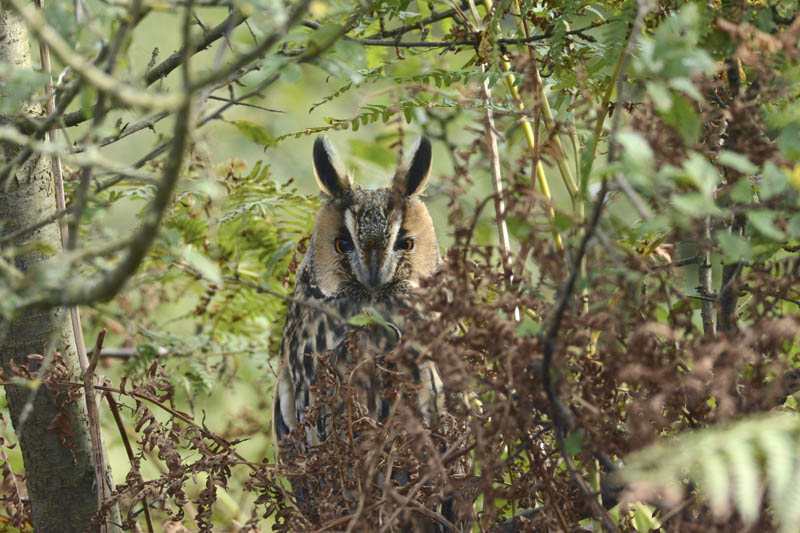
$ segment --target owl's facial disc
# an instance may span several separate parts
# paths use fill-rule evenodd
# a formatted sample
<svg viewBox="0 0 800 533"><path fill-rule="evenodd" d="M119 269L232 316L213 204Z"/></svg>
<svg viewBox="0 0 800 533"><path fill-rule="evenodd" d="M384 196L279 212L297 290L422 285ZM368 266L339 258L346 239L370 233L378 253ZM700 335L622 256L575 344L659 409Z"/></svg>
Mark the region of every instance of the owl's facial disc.
<svg viewBox="0 0 800 533"><path fill-rule="evenodd" d="M393 245L400 229L401 221L400 214L393 211L386 212L382 205L371 205L357 214L350 210L346 210L344 220L345 228L353 238L354 246L352 251L349 255L352 272L360 284L370 289L377 289L392 281L397 261L396 254L393 253Z"/></svg>

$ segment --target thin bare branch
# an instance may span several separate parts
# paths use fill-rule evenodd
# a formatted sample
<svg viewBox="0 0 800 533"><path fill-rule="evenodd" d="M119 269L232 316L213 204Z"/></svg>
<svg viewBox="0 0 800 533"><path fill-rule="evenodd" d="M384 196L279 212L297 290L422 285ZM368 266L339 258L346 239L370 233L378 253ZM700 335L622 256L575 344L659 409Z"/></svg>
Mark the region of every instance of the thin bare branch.
<svg viewBox="0 0 800 533"><path fill-rule="evenodd" d="M282 38L288 31L292 27L300 20L307 10L311 0L301 0L291 11L283 25L248 52L240 56L226 66L199 79L194 81L192 88L194 90L212 85L218 81L226 79L242 67L260 58ZM313 50L309 55L316 57L325 50ZM328 44L328 46L332 45L336 38L333 38ZM343 28L342 34L350 28Z"/></svg>
<svg viewBox="0 0 800 533"><path fill-rule="evenodd" d="M414 23L406 25L390 30L386 30L366 37L366 39L377 39L400 36L410 31L420 30L425 26L444 19L449 18L456 14L456 9L451 9L437 13L433 13L429 16ZM461 9L465 9L468 5L467 2L461 2Z"/></svg>
<svg viewBox="0 0 800 533"><path fill-rule="evenodd" d="M172 149L164 168L163 175L147 213L139 230L131 242L125 258L112 270L94 282L81 277L72 280L62 288L49 290L27 302L25 306L83 305L109 297L117 292L138 267L156 236L163 216L170 202L180 174L180 170L188 143L190 118L190 106L188 102L179 112L176 117Z"/></svg>
<svg viewBox="0 0 800 533"><path fill-rule="evenodd" d="M100 91L111 94L122 103L132 107L148 109L156 111L163 110L175 110L183 106L186 95L182 92L153 94L133 87L106 73L72 50L68 43L51 27L47 24L43 16L30 5L24 3L20 0L8 0L24 20L30 30L41 40L48 44L51 50L61 61L87 80L90 84Z"/></svg>
<svg viewBox="0 0 800 533"><path fill-rule="evenodd" d="M367 46L379 46L401 48L452 48L464 46L476 46L480 44L480 39L466 39L455 41L403 41L366 38L357 38L345 35L343 39ZM505 38L497 39L497 43L503 45L514 45L527 44L545 40L551 37L553 33L549 31L541 35L522 38ZM581 37L588 40L593 40L590 36L586 36L585 32L617 21L617 19L609 19L591 24L576 30L567 31L564 35L572 35ZM310 28L318 28L319 24L307 21L303 24Z"/></svg>
<svg viewBox="0 0 800 533"><path fill-rule="evenodd" d="M216 41L227 35L234 29L248 19L240 10L235 9L226 19L210 30L204 33L203 37L196 43L189 42L176 51L158 65L147 71L144 77L144 83L148 86L164 78L183 63L187 54L192 55L207 48Z"/></svg>

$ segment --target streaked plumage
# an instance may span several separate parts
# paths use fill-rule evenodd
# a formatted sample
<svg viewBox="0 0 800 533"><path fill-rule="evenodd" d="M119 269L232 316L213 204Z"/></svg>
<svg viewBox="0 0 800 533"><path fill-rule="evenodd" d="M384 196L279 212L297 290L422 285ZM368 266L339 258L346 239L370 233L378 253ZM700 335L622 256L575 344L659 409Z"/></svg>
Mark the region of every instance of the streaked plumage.
<svg viewBox="0 0 800 533"><path fill-rule="evenodd" d="M351 180L326 138L315 141L313 153L314 173L325 199L316 217L314 230L308 250L297 272L293 301L290 306L281 344L281 361L273 413L273 428L279 441L288 435L304 418L307 408L315 403L312 387L317 379L314 356L334 349L337 366L347 364L349 355L343 343L349 331L347 320L370 306L401 331L403 318L396 312L404 305L401 296L439 268L441 260L431 218L427 209L418 196L427 183L431 166L431 144L424 138L413 148L410 163L398 169L389 189L365 190ZM442 384L435 366L427 361L413 373L422 385L420 408L427 416L443 408ZM381 383L375 379L365 379L360 383L370 415L377 419L384 417L388 408L381 399ZM330 433L329 414L319 417L315 426L306 428L303 450L324 441ZM387 348L390 342L381 345L380 338L372 338L375 351Z"/></svg>

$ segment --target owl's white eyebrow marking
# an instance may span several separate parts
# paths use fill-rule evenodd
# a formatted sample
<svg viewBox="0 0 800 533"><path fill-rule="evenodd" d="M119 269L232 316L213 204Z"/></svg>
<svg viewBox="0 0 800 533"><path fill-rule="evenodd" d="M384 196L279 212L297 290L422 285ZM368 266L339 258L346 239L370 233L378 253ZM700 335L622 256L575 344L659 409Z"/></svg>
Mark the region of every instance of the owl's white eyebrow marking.
<svg viewBox="0 0 800 533"><path fill-rule="evenodd" d="M395 217L392 221L389 227L389 236L387 246L387 250L393 249L395 242L401 228L402 224L402 217Z"/></svg>
<svg viewBox="0 0 800 533"><path fill-rule="evenodd" d="M356 223L354 215L350 209L346 209L344 213L344 222L347 229L354 244L360 252L360 244L356 236Z"/></svg>

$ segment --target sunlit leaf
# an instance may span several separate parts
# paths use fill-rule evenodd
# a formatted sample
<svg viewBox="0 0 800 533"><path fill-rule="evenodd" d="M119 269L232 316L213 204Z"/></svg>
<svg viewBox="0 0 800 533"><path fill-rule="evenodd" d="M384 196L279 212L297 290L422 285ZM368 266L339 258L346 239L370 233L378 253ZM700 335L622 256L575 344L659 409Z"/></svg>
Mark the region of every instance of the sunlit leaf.
<svg viewBox="0 0 800 533"><path fill-rule="evenodd" d="M250 140L258 144L266 146L271 146L275 140L274 136L263 127L256 123L246 120L233 120L232 122L241 133Z"/></svg>

